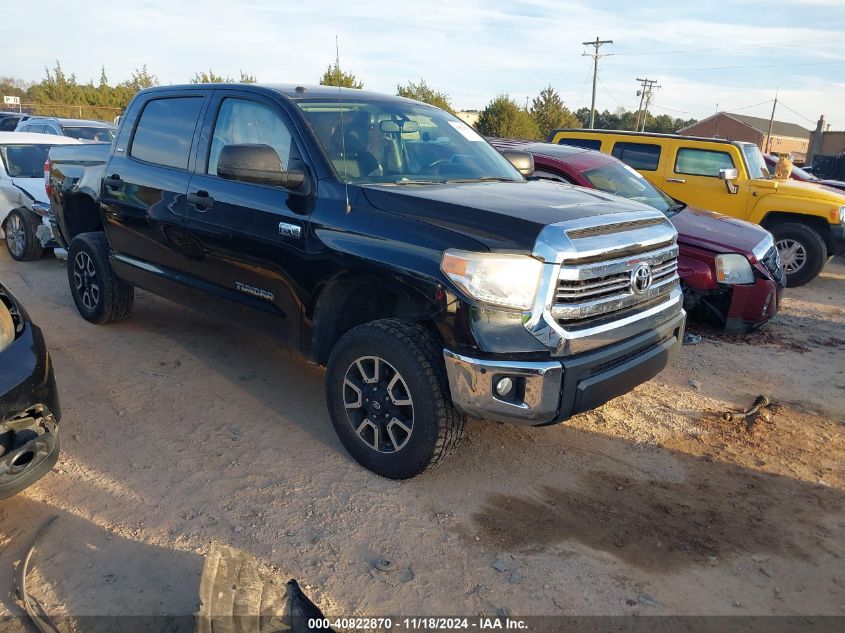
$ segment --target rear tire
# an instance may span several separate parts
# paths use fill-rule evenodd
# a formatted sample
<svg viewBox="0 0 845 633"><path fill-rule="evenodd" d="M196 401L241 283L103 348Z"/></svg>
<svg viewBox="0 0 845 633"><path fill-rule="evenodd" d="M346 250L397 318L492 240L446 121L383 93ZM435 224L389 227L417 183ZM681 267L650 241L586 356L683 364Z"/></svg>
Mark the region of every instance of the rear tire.
<svg viewBox="0 0 845 633"><path fill-rule="evenodd" d="M120 321L126 318L132 310L134 298L134 286L124 281L117 276L109 262L109 247L105 234L101 232L81 233L72 240L68 250L67 271L70 290L79 313L88 321L98 324Z"/></svg>
<svg viewBox="0 0 845 633"><path fill-rule="evenodd" d="M27 209L18 208L10 211L4 223L5 240L7 248L12 258L18 261L33 261L41 258L45 250L39 241L36 234L40 221L39 217Z"/></svg>
<svg viewBox="0 0 845 633"><path fill-rule="evenodd" d="M451 402L441 346L430 333L416 324L395 319L384 319L360 325L346 333L336 344L328 361L325 387L328 407L333 425L342 443L354 459L367 469L389 479L408 479L428 470L447 457L463 438L464 418Z"/></svg>
<svg viewBox="0 0 845 633"><path fill-rule="evenodd" d="M784 223L773 226L771 230L779 253L786 277L786 287L794 287L803 285L816 278L823 268L828 258L827 246L821 234L812 227L803 223Z"/></svg>

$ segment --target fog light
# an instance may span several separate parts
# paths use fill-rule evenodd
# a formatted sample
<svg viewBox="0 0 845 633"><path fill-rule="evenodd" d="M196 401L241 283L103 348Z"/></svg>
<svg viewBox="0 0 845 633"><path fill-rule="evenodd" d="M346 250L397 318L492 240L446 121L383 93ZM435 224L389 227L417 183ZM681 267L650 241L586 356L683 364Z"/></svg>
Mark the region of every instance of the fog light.
<svg viewBox="0 0 845 633"><path fill-rule="evenodd" d="M497 395L502 396L506 396L512 391L513 387L513 383L512 379L508 377L504 377L499 380L496 384L495 388Z"/></svg>

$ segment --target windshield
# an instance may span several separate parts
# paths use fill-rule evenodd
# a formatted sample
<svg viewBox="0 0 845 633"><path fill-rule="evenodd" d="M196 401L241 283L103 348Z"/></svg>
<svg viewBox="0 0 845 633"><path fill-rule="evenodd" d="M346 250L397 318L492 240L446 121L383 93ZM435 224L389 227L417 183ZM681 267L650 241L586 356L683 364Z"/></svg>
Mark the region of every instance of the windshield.
<svg viewBox="0 0 845 633"><path fill-rule="evenodd" d="M63 126L62 128L66 136L77 139L90 141L111 143L115 135L114 129L100 127L77 127Z"/></svg>
<svg viewBox="0 0 845 633"><path fill-rule="evenodd" d="M751 179L771 179L772 177L767 168L763 154L756 145L748 143L741 143L740 145Z"/></svg>
<svg viewBox="0 0 845 633"><path fill-rule="evenodd" d="M392 100L367 99L340 103L336 98L296 102L340 179L355 184L384 183L412 184L464 180L500 179L518 181L523 179L517 170L470 127L455 117L435 107Z"/></svg>
<svg viewBox="0 0 845 633"><path fill-rule="evenodd" d="M50 145L31 145L5 145L0 147L3 163L9 175L14 178L44 178L44 164L47 159Z"/></svg>
<svg viewBox="0 0 845 633"><path fill-rule="evenodd" d="M637 171L620 162L616 162L585 171L581 174L597 189L612 194L646 204L664 213L679 206L674 200L654 186Z"/></svg>

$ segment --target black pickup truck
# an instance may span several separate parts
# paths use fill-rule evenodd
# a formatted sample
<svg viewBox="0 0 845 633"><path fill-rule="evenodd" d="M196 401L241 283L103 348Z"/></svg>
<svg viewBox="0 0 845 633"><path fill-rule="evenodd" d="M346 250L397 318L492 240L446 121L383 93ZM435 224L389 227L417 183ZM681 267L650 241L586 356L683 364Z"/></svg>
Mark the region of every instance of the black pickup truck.
<svg viewBox="0 0 845 633"><path fill-rule="evenodd" d="M95 324L124 319L131 311L135 286L271 335L326 367L326 398L331 420L346 449L364 466L389 478L412 478L448 455L462 436L465 415L533 425L551 424L601 404L659 373L679 347L685 320L677 271L676 232L664 216L650 207L570 185L525 179L534 167L529 154L497 152L471 128L444 111L419 102L352 89L321 87L211 84L154 88L141 92L130 102L113 145L52 148L47 184L58 224L56 235L69 249L67 270L71 293L82 316Z"/></svg>

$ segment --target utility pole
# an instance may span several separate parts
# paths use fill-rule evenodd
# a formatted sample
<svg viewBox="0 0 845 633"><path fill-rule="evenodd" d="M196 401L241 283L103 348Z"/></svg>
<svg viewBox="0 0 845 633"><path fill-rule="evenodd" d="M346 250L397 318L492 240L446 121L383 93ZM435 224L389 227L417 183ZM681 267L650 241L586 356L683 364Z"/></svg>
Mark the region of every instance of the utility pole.
<svg viewBox="0 0 845 633"><path fill-rule="evenodd" d="M766 142L766 153L770 153L771 143L771 139L775 114L778 98L778 89L776 89L776 95L773 104L773 106L769 124Z"/></svg>
<svg viewBox="0 0 845 633"><path fill-rule="evenodd" d="M590 121L589 129L593 129L595 121L595 111L596 89L598 66L598 59L608 55L600 55L599 52L600 47L604 44L613 44L613 40L600 40L598 35L594 41L583 42L582 44L586 46L593 46L595 50L594 53L583 53L582 56L592 57L594 61L594 66L592 90L592 95Z"/></svg>
<svg viewBox="0 0 845 633"><path fill-rule="evenodd" d="M641 82L642 88L637 92L641 98L636 120L636 131L643 131L647 122L648 111L653 95L653 89L660 88L656 80L645 78L637 78L637 82Z"/></svg>

